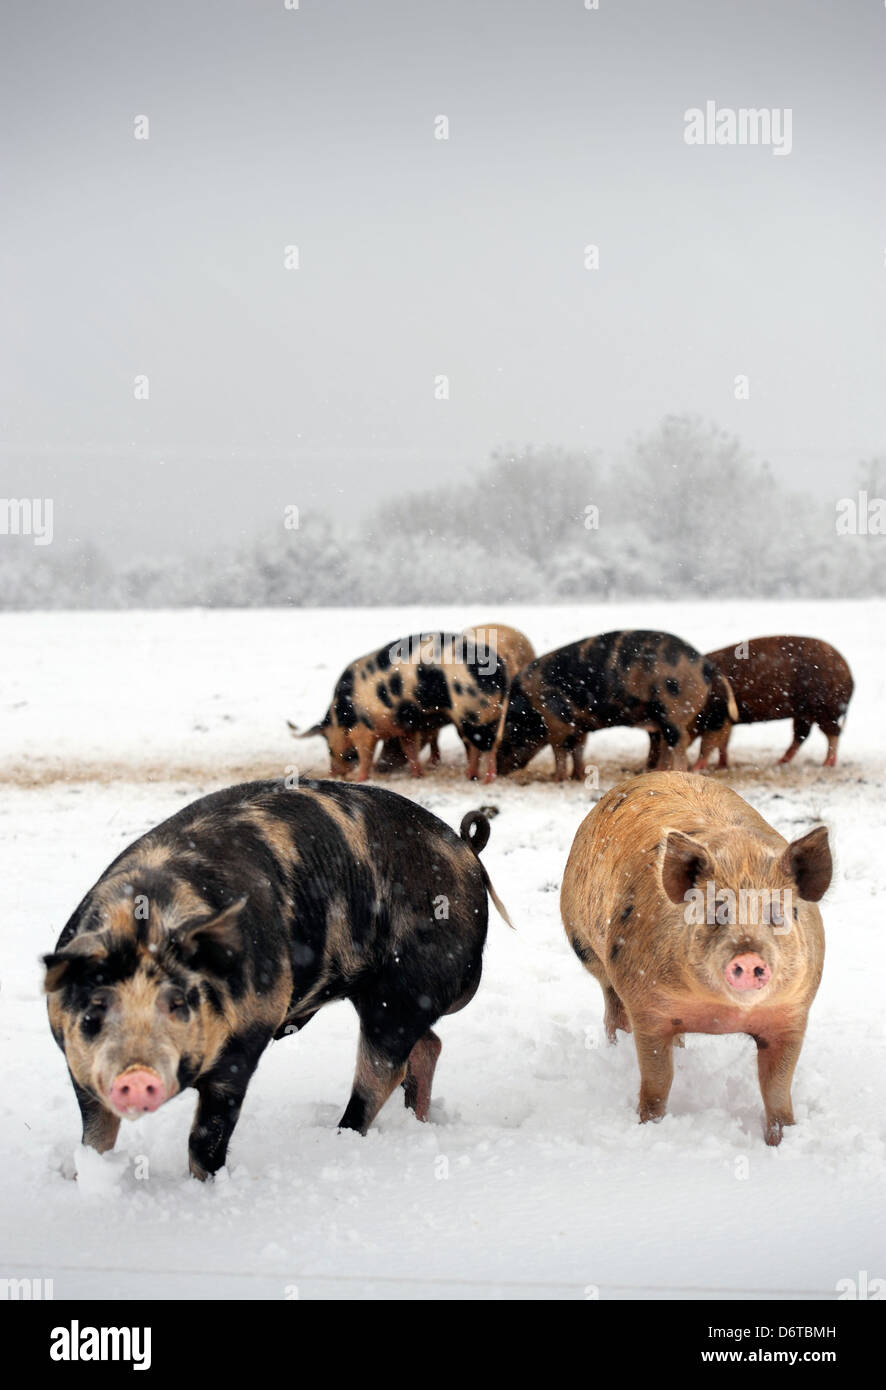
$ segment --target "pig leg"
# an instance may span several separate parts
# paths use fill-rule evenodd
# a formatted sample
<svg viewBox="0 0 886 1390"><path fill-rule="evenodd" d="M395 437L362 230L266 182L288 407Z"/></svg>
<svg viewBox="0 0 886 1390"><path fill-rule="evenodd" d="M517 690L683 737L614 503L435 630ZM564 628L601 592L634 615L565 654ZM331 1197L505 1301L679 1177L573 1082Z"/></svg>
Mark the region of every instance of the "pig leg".
<svg viewBox="0 0 886 1390"><path fill-rule="evenodd" d="M622 1001L612 986L604 983L603 988L605 1002L604 1027L608 1043L612 1045L617 1045L617 1030L620 1029L627 1033L631 1033L631 1025Z"/></svg>
<svg viewBox="0 0 886 1390"><path fill-rule="evenodd" d="M582 739L575 744L572 751L572 757L573 767L572 776L573 780L580 782L584 780L585 771L584 760L584 740Z"/></svg>
<svg viewBox="0 0 886 1390"><path fill-rule="evenodd" d="M480 763L480 780L487 784L494 782L496 775L496 761L493 749L481 754Z"/></svg>
<svg viewBox="0 0 886 1390"><path fill-rule="evenodd" d="M813 722L804 718L796 717L793 723L794 735L793 742L779 761L782 764L790 762L810 733Z"/></svg>
<svg viewBox="0 0 886 1390"><path fill-rule="evenodd" d="M678 741L670 747L670 761L669 765L673 770L682 771L688 771L688 750L690 742L690 736L687 730L681 730Z"/></svg>
<svg viewBox="0 0 886 1390"><path fill-rule="evenodd" d="M371 1042L361 1027L357 1063L352 1092L347 1106L338 1125L338 1129L353 1129L364 1135L384 1104L394 1091L407 1078L407 1059L412 1050L411 1046L402 1061L392 1057Z"/></svg>
<svg viewBox="0 0 886 1390"><path fill-rule="evenodd" d="M713 754L719 750L719 767L728 767L727 754L727 748L729 733L728 728L716 731L707 731L702 734L699 756L694 765L693 771L701 771L706 769Z"/></svg>
<svg viewBox="0 0 886 1390"><path fill-rule="evenodd" d="M80 1109L82 1121L82 1143L102 1153L113 1149L118 1135L121 1121L96 1098L77 1084L71 1077Z"/></svg>
<svg viewBox="0 0 886 1390"><path fill-rule="evenodd" d="M352 741L357 751L358 765L357 776L353 779L359 782L366 781L369 777L372 766L372 762L378 740L376 733L364 725L357 723L351 733Z"/></svg>
<svg viewBox="0 0 886 1390"><path fill-rule="evenodd" d="M423 770L420 759L421 743L421 736L417 733L410 733L401 737L401 746L407 758L411 775L415 777L423 777Z"/></svg>
<svg viewBox="0 0 886 1390"><path fill-rule="evenodd" d="M438 741L438 734L435 732L430 735L429 740L430 753L429 756L429 765L432 766L439 764L441 758Z"/></svg>
<svg viewBox="0 0 886 1390"><path fill-rule="evenodd" d="M604 995L604 1027L608 1043L614 1046L617 1042L616 1030L620 1029L625 1032L631 1032L631 1025L621 999L611 983L605 968L600 958L584 938L570 936L570 942L577 956L585 968L599 983Z"/></svg>
<svg viewBox="0 0 886 1390"><path fill-rule="evenodd" d="M406 1092L405 1105L414 1110L419 1120L427 1120L433 1074L442 1048L442 1042L432 1030L428 1030L414 1045L407 1060L407 1075L403 1085ZM471 1002L479 986L479 973L463 992L444 1012L448 1015L458 1012Z"/></svg>
<svg viewBox="0 0 886 1390"><path fill-rule="evenodd" d="M400 1084L406 1084L408 1106L414 1085L416 1115L425 1120L433 1073L442 1045L428 1026L438 1015L429 1012L427 999L423 1005L417 1001L411 980L418 961L407 944L403 949L395 967L384 969L353 1000L361 1021L357 1063L352 1093L339 1125L340 1129L350 1128L365 1134L383 1105ZM481 971L480 957L474 961L468 986L443 1012L454 1013L466 1006L478 988Z"/></svg>
<svg viewBox="0 0 886 1390"><path fill-rule="evenodd" d="M377 764L377 771L381 773L388 773L403 769L406 765L406 758L400 745L399 739L393 738L384 741L381 754Z"/></svg>
<svg viewBox="0 0 886 1390"><path fill-rule="evenodd" d="M666 1112L667 1102L673 1078L672 1033L662 1033L659 1027L634 1020L634 1037L641 1077L638 1111L641 1123L660 1120Z"/></svg>
<svg viewBox="0 0 886 1390"><path fill-rule="evenodd" d="M658 756L656 764L657 770L675 770L686 771L688 767L688 759L687 754L690 741L689 731L665 721L657 732L658 736L657 740Z"/></svg>
<svg viewBox="0 0 886 1390"><path fill-rule="evenodd" d="M209 1073L195 1083L199 1100L189 1139L189 1163L191 1174L202 1181L214 1175L225 1164L229 1142L237 1122L248 1085L262 1053L272 1037L272 1029L256 1028L243 1037L234 1037L226 1045Z"/></svg>
<svg viewBox="0 0 886 1390"><path fill-rule="evenodd" d="M828 721L820 722L819 726L827 738L827 754L823 765L827 767L835 767L837 759L837 749L838 741L841 730L838 724Z"/></svg>
<svg viewBox="0 0 886 1390"><path fill-rule="evenodd" d="M765 1140L768 1145L775 1146L781 1142L783 1127L793 1125L794 1121L791 1099L791 1086L793 1075L803 1042L803 1033L794 1033L778 1036L759 1036L755 1038L758 1050L758 1076L765 1109Z"/></svg>
<svg viewBox="0 0 886 1390"><path fill-rule="evenodd" d="M555 766L555 773L556 781L561 782L567 780L567 772L569 755L567 749L562 745L556 745L554 748Z"/></svg>
<svg viewBox="0 0 886 1390"><path fill-rule="evenodd" d="M467 758L467 762L466 777L470 780L477 780L479 776L479 749L473 744L466 742L465 747Z"/></svg>
<svg viewBox="0 0 886 1390"><path fill-rule="evenodd" d="M417 1119L424 1122L428 1120L432 1083L435 1069L442 1047L441 1040L432 1030L428 1030L414 1045L407 1060L407 1075L403 1084L405 1092L405 1105L414 1111Z"/></svg>

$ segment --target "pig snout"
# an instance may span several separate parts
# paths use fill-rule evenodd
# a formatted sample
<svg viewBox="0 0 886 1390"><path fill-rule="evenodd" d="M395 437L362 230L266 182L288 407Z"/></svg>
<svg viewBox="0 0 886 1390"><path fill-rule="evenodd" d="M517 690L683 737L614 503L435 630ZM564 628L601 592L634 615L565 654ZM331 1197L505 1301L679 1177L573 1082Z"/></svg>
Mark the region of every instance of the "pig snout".
<svg viewBox="0 0 886 1390"><path fill-rule="evenodd" d="M724 972L727 983L734 989L741 991L761 989L768 983L771 977L771 969L760 956L754 953L745 953L734 956L726 967Z"/></svg>
<svg viewBox="0 0 886 1390"><path fill-rule="evenodd" d="M133 1067L120 1074L112 1084L109 1094L109 1100L116 1111L122 1115L133 1117L139 1114L152 1112L158 1109L167 1098L166 1088L159 1075L153 1070L143 1067Z"/></svg>

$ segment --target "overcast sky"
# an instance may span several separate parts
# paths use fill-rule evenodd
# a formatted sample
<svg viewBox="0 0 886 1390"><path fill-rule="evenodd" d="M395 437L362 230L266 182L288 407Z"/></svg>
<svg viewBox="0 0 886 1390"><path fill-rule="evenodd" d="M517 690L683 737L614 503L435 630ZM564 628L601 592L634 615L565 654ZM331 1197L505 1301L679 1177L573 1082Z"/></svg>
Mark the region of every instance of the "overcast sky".
<svg viewBox="0 0 886 1390"><path fill-rule="evenodd" d="M228 542L262 531L288 502L350 518L392 490L422 486L442 468L467 476L495 447L533 443L616 450L671 411L694 411L736 432L783 476L838 495L848 465L886 447L886 9L872 0L601 0L597 12L576 0L309 0L293 11L280 0L77 0L4 0L0 41L3 186L0 494L55 497L55 535L90 537L117 554ZM792 150L686 145L683 113L711 99L720 107L792 108ZM600 270L585 269L584 247L599 245ZM736 375L750 377L750 399L735 400ZM449 376L450 400L434 399L436 376ZM135 377L149 377L150 399L134 399ZM134 139L136 116L148 116L150 139ZM449 118L450 139L434 139L436 116ZM285 247L298 245L300 268L284 268Z"/></svg>

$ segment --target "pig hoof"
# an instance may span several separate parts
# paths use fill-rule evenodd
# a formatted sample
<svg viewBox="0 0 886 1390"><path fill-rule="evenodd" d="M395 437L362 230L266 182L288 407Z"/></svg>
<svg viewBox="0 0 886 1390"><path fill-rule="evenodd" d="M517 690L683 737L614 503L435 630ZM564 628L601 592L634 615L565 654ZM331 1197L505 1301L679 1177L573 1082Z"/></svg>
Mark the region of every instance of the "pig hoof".
<svg viewBox="0 0 886 1390"><path fill-rule="evenodd" d="M639 1121L642 1125L648 1122L657 1123L663 1119L666 1113L666 1107L664 1103L660 1102L650 1102L646 1103L641 1103L638 1109Z"/></svg>
<svg viewBox="0 0 886 1390"><path fill-rule="evenodd" d="M781 1116L767 1119L764 1132L765 1141L768 1146L778 1146L782 1140L784 1127L794 1125L793 1116Z"/></svg>
<svg viewBox="0 0 886 1390"><path fill-rule="evenodd" d="M404 1099L405 1107L413 1112L417 1120L423 1123L427 1123L429 1119L429 1103L420 1098L418 1092L418 1086L408 1078L402 1083L405 1092Z"/></svg>
<svg viewBox="0 0 886 1390"><path fill-rule="evenodd" d="M193 1157L189 1157L189 1168L191 1176L198 1181L205 1182L214 1178L214 1174L203 1168Z"/></svg>

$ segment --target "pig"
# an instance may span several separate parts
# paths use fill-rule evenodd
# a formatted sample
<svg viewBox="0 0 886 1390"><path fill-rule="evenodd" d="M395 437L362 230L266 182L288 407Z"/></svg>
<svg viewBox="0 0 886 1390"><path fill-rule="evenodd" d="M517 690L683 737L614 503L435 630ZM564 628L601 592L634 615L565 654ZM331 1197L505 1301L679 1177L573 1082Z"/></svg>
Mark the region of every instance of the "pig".
<svg viewBox="0 0 886 1390"><path fill-rule="evenodd" d="M528 638L518 630L503 624L492 623L464 629L462 635L474 642L476 647L491 646L504 663L506 679L508 683L520 668L535 659L535 652ZM383 773L397 771L409 764L398 738L385 741L376 764L376 771ZM423 742L427 741L430 747L429 766L436 766L440 760L437 732L423 736Z"/></svg>
<svg viewBox="0 0 886 1390"><path fill-rule="evenodd" d="M836 766L838 742L854 687L851 671L843 656L823 640L796 636L758 637L708 654L722 671L734 690L738 713L716 728L699 729L702 739L696 771L705 768L714 751L719 751L719 767L728 767L728 745L733 723L750 723L787 718L793 718L793 742L779 760L782 764L790 762L817 722L827 739L826 767Z"/></svg>
<svg viewBox="0 0 886 1390"><path fill-rule="evenodd" d="M637 726L661 735L657 748L658 767L685 769L692 724L707 701L715 675L715 665L679 637L658 631L626 630L588 638L545 654L522 669L510 683L496 740L494 770L503 775L523 767L547 742L553 745L557 780L565 780L570 754L576 781L584 777L583 746L586 732L616 725Z"/></svg>
<svg viewBox="0 0 886 1390"><path fill-rule="evenodd" d="M479 811L464 816L459 835L425 809L387 790L314 780L291 789L282 781L260 781L227 788L196 801L138 839L117 857L77 907L44 963L50 1028L65 1057L83 1121L83 1142L102 1153L114 1147L121 1120L152 1112L189 1086L199 1099L189 1141L190 1171L201 1180L222 1168L249 1082L267 1043L303 1028L325 1003L347 997L361 1020L356 1075L339 1127L365 1133L398 1084L418 1119L427 1120L435 1066L442 1046L432 1026L440 1016L465 1008L478 988L487 924L487 894L507 919L479 856L489 837L488 819Z"/></svg>
<svg viewBox="0 0 886 1390"><path fill-rule="evenodd" d="M330 707L323 720L297 737L324 735L329 746L332 776L346 776L356 764L356 781L367 780L378 741L399 740L413 776L422 776L421 743L449 723L454 723L467 753L467 777L478 777L481 757L491 763L493 745L507 684L505 665L491 648L476 645L461 634L436 632L413 635L387 644L349 664L337 682Z"/></svg>
<svg viewBox="0 0 886 1390"><path fill-rule="evenodd" d="M824 963L824 935L818 903L829 886L833 869L826 827L819 826L789 843L730 787L681 772L650 772L616 786L604 795L578 828L567 863L561 890L561 916L572 949L604 990L606 1038L614 1044L617 1030L633 1033L641 1079L638 1111L641 1122L663 1118L673 1077L672 1047L687 1033L745 1033L756 1043L759 1083L765 1107L765 1143L777 1146L785 1126L792 1125L791 1082Z"/></svg>

